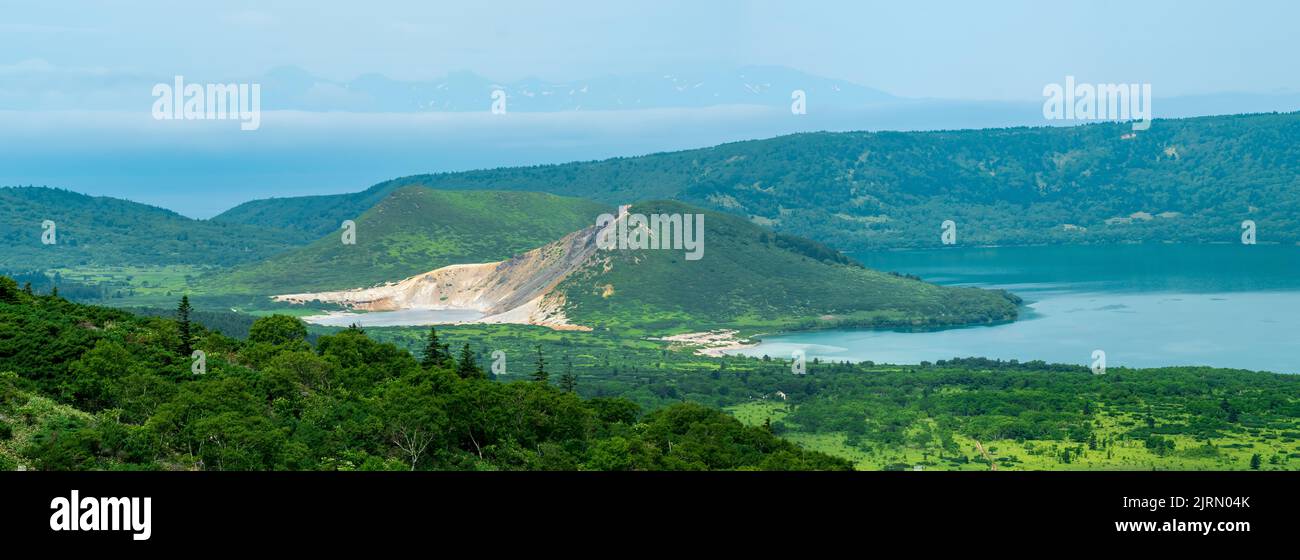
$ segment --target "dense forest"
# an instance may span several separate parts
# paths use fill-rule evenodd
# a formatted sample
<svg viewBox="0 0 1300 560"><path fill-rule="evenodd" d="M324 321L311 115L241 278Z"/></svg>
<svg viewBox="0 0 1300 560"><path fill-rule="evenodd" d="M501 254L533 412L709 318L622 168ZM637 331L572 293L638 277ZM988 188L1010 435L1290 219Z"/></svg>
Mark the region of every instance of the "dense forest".
<svg viewBox="0 0 1300 560"><path fill-rule="evenodd" d="M4 277L0 281L0 469L320 469L595 470L720 469L958 469L1291 469L1300 468L1300 378L1270 373L1187 367L1134 370L1119 367L1097 376L1083 366L962 359L906 366L810 361L805 375L794 375L787 361L768 358L708 358L650 341L498 324L440 328L323 329L313 338L299 320L279 314L260 318L242 340L211 331L184 304L169 317L140 317L121 310L76 304L54 295L36 295ZM492 374L496 352L510 355L510 370ZM193 350L204 352L197 373Z"/></svg>
<svg viewBox="0 0 1300 560"><path fill-rule="evenodd" d="M110 197L93 197L65 190L39 187L2 187L0 194L0 266L11 271L43 270L90 265L134 266L180 264L219 266L258 261L313 239L294 231L191 219L168 210Z"/></svg>
<svg viewBox="0 0 1300 560"><path fill-rule="evenodd" d="M1134 134L1128 123L1103 123L1081 126L922 132L811 133L732 143L702 149L587 162L403 177L348 195L263 200L245 203L213 219L218 222L279 228L323 236L341 220L375 204L387 193L403 187L543 191L618 204L644 200L673 199L743 216L781 232L811 238L842 250L938 246L940 224L947 219L957 223L960 244L998 244L1160 242L1236 242L1244 219L1258 223L1260 242L1300 242L1300 174L1300 113L1157 119L1149 130Z"/></svg>
<svg viewBox="0 0 1300 560"><path fill-rule="evenodd" d="M723 412L687 402L644 413L636 404L623 398L579 398L571 376L559 375L550 383L552 364L539 352L528 380L496 382L479 367L468 344L454 349L430 336L420 359L392 344L376 342L359 329L347 329L308 343L305 325L290 316L270 316L254 322L245 341L215 333L190 320L188 300L183 300L174 319L137 317L120 310L74 304L54 295L37 295L0 276L0 469L23 467L40 469L293 470L557 470L848 469L849 462L802 449L762 428L745 426Z"/></svg>

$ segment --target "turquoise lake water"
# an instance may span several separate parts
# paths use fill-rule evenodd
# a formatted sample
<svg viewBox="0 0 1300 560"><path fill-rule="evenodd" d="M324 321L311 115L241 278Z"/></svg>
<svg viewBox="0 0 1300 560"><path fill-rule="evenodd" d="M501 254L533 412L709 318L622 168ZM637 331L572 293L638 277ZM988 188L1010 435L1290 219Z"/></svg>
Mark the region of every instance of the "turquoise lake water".
<svg viewBox="0 0 1300 560"><path fill-rule="evenodd" d="M832 330L763 337L761 345L734 353L788 358L794 350L804 350L808 358L906 364L970 356L1066 363L1091 364L1093 350L1104 350L1108 367L1144 367L1198 365L1300 373L1300 246L1176 245L968 248L916 251L865 252L852 255L870 268L912 274L939 284L1005 288L1025 298L1021 319L1013 323L925 332L900 332L877 330Z"/></svg>

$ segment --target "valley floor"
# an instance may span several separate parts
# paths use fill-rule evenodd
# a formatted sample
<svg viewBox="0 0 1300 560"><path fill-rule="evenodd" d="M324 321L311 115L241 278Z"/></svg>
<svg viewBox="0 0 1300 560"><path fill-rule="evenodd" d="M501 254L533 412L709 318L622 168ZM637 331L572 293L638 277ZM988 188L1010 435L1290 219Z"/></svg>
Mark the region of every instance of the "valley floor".
<svg viewBox="0 0 1300 560"><path fill-rule="evenodd" d="M1134 423L1133 415L1105 413L1098 420L1102 427L1097 432L1102 440L1111 439L1113 443L1097 449L1088 448L1087 444L1070 443L1054 440L1028 440L998 439L981 441L955 433L956 451L945 452L936 443L889 446L851 445L845 432L801 432L796 425L789 425L779 434L805 448L852 460L858 470L933 470L987 471L992 468L980 451L981 444L1001 471L1033 470L1046 471L1144 471L1152 470L1199 471L1251 470L1251 457L1257 453L1266 458L1257 470L1300 470L1300 441L1280 430L1205 439L1182 435L1170 436L1176 451L1160 453L1146 447L1141 440L1123 439L1124 425ZM758 401L725 408L745 424L758 426L768 422L781 422L791 410L787 403ZM1079 450L1068 462L1063 461L1061 453L1064 448Z"/></svg>

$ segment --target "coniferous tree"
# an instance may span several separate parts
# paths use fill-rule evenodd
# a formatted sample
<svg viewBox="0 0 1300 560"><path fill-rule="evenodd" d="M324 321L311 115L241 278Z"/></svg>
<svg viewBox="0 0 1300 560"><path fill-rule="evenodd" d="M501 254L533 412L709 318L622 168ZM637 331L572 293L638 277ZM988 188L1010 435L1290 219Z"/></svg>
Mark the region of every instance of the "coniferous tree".
<svg viewBox="0 0 1300 560"><path fill-rule="evenodd" d="M571 360L567 355L565 358L565 372L560 376L559 385L564 391L572 393L576 391L577 380L574 374Z"/></svg>
<svg viewBox="0 0 1300 560"><path fill-rule="evenodd" d="M192 308L187 295L183 295L177 309L177 318L181 342L180 349L181 354L187 358L191 356L193 352L193 337L191 321L190 317Z"/></svg>
<svg viewBox="0 0 1300 560"><path fill-rule="evenodd" d="M456 371L459 377L466 379L482 379L486 378L485 372L477 365L476 360L469 344L465 343L462 348L457 363L457 367Z"/></svg>
<svg viewBox="0 0 1300 560"><path fill-rule="evenodd" d="M440 343L435 327L431 327L427 338L421 365L426 368L445 366L450 356L448 349L450 345Z"/></svg>
<svg viewBox="0 0 1300 560"><path fill-rule="evenodd" d="M549 375L545 368L545 361L542 352L541 346L537 344L536 348L537 356L535 364L536 365L535 370L532 375L533 380L535 381L544 383L548 381Z"/></svg>
<svg viewBox="0 0 1300 560"><path fill-rule="evenodd" d="M25 282L23 289L23 292L27 295L32 295L33 293L31 282Z"/></svg>

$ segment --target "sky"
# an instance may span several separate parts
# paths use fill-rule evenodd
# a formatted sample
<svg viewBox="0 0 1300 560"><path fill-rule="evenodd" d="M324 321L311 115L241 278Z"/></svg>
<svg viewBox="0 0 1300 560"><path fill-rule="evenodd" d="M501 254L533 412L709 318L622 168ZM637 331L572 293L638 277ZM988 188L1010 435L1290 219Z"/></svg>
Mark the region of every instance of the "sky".
<svg viewBox="0 0 1300 560"><path fill-rule="evenodd" d="M1157 82L1167 94L1300 89L1300 33L1294 33L1300 5L1288 0L1261 1L1143 0L1073 2L1017 1L788 1L692 0L403 2L227 1L213 4L147 0L43 2L0 1L0 68L37 59L58 67L169 74L195 68L214 74L255 75L280 65L296 65L328 78L345 79L372 72L399 79L426 79L464 68L501 81L531 76L561 81L635 69L660 70L700 64L779 65L878 88L901 96L976 99L1022 99L1035 97L1045 81L1058 81L1066 73L1097 81Z"/></svg>
<svg viewBox="0 0 1300 560"><path fill-rule="evenodd" d="M1300 2L1167 0L1067 2L1023 1L793 1L691 0L402 2L242 1L195 3L152 1L0 2L0 186L36 184L137 200L205 218L251 198L356 191L396 175L566 161L681 149L805 130L952 128L1030 124L1045 85L1074 75L1079 81L1153 84L1157 98L1232 93L1291 96L1247 104L1238 97L1224 98L1211 108L1185 109L1184 114L1300 109L1300 32ZM339 84L371 73L402 81L429 81L462 70L504 82L527 80L565 81L641 73L709 72L752 65L784 67L813 76L867 86L904 98L944 100L948 104L907 115L891 109L816 116L810 100L809 120L791 122L788 111L730 107L550 114L486 121L478 114L395 119L392 115L341 115L343 107L310 113L288 111L267 115L260 131L242 134L205 123L180 129L149 121L147 92L123 106L112 86L183 74L218 80L254 79L287 66Z"/></svg>

